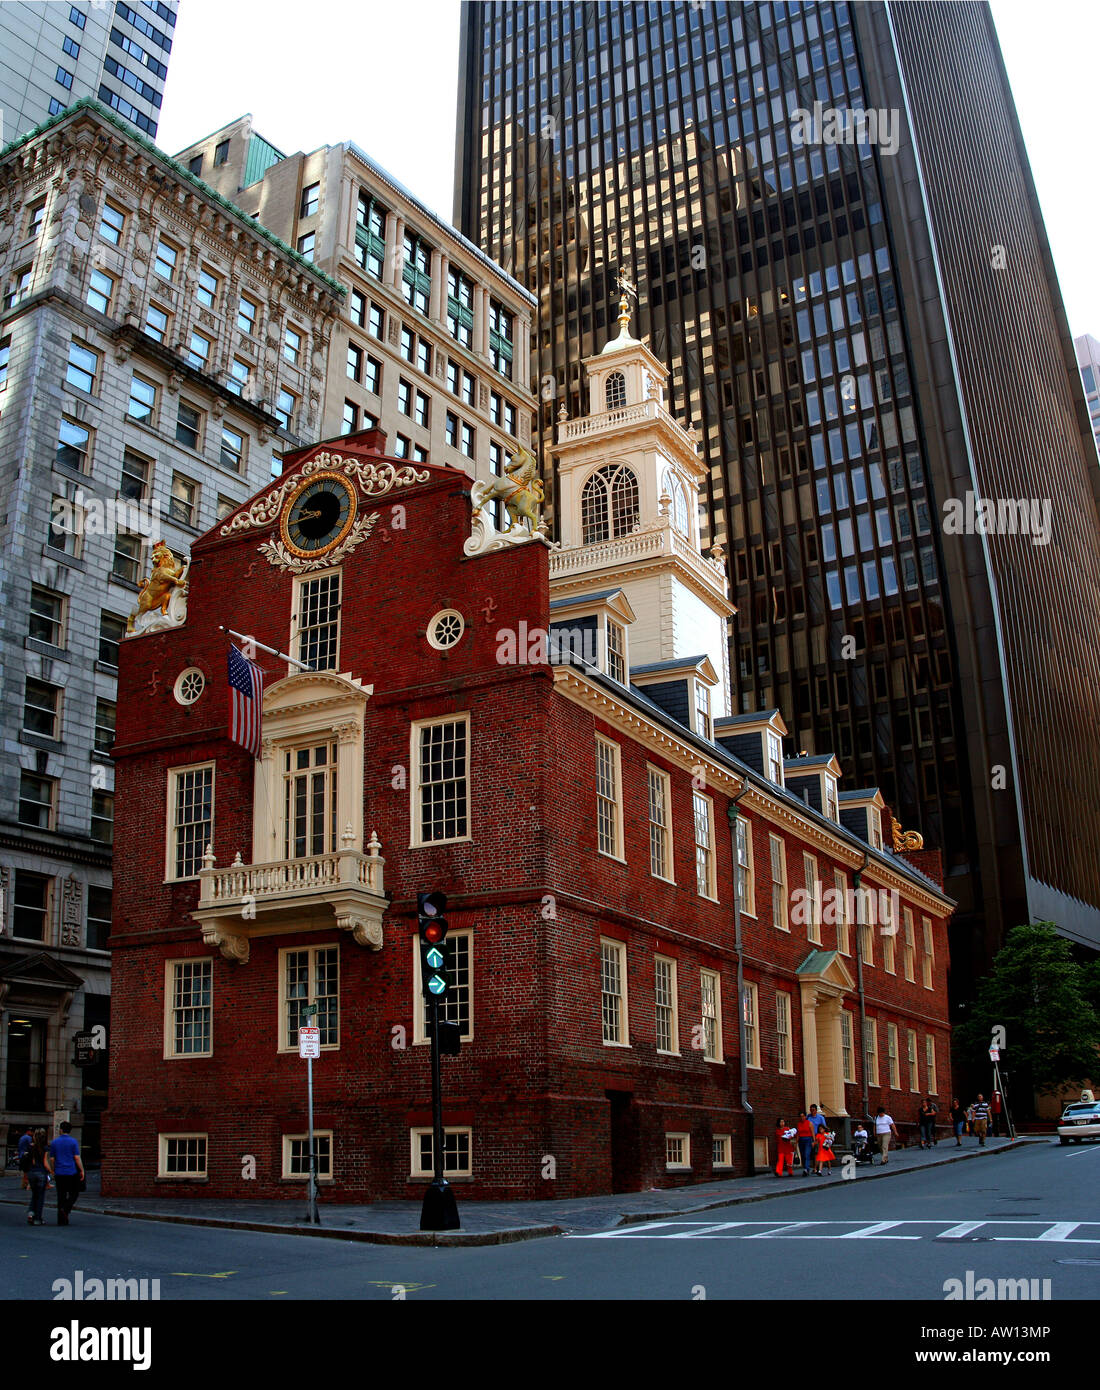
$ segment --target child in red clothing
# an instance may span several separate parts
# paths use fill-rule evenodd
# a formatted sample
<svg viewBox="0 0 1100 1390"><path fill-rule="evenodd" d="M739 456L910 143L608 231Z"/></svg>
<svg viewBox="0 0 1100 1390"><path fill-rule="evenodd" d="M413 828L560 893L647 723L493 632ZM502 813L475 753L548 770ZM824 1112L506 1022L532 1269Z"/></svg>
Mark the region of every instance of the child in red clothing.
<svg viewBox="0 0 1100 1390"><path fill-rule="evenodd" d="M796 1132L793 1127L789 1127L781 1117L777 1123L775 1134L777 1151L776 1176L782 1176L785 1167L787 1176L793 1176L794 1139Z"/></svg>
<svg viewBox="0 0 1100 1390"><path fill-rule="evenodd" d="M826 1170L822 1165L831 1165L835 1159L832 1149L834 1133L830 1131L819 1130L815 1137L815 1174L822 1175Z"/></svg>

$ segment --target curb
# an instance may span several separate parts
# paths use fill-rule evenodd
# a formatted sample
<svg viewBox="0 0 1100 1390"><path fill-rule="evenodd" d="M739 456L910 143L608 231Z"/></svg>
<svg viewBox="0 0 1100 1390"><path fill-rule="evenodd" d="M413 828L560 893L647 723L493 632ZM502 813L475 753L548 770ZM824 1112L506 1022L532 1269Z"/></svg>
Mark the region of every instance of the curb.
<svg viewBox="0 0 1100 1390"><path fill-rule="evenodd" d="M554 1224L506 1228L490 1232L423 1232L391 1233L347 1228L341 1229L222 1218L129 1211L102 1205L81 1204L84 1211L121 1218L273 1234L299 1236L392 1246L434 1247L441 1248L491 1246L570 1234L588 1227L567 1228ZM840 1184L825 1184L819 1186L780 1188L774 1191L728 1197L674 1210L623 1213L608 1230L732 1206L760 1202L800 1193L837 1189ZM1028 1144L1032 1140L1019 1138L982 1156L980 1149L925 1162L915 1168L898 1168L888 1174L873 1170L861 1177L881 1179L903 1176L952 1163L1003 1153ZM0 1203L24 1206L24 1198L0 1196Z"/></svg>

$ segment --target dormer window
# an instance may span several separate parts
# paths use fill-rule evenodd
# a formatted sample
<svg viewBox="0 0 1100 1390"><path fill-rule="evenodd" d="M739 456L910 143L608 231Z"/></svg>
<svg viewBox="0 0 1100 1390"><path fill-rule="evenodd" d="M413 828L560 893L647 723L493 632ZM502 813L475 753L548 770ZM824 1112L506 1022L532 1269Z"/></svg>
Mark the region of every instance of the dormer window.
<svg viewBox="0 0 1100 1390"><path fill-rule="evenodd" d="M614 371L609 374L606 380L605 391L606 408L608 411L623 408L626 403L626 389L625 378L622 372Z"/></svg>
<svg viewBox="0 0 1100 1390"><path fill-rule="evenodd" d="M836 779L825 773L824 778L825 804L825 815L834 822L839 821L837 797L837 786Z"/></svg>
<svg viewBox="0 0 1100 1390"><path fill-rule="evenodd" d="M883 850L883 843L881 823L881 819L875 808L868 808L868 819L870 842L871 846L879 851Z"/></svg>
<svg viewBox="0 0 1100 1390"><path fill-rule="evenodd" d="M585 482L581 503L583 544L590 544L630 534L637 528L639 520L639 493L637 477L631 469L623 465L612 464L599 469Z"/></svg>
<svg viewBox="0 0 1100 1390"><path fill-rule="evenodd" d="M622 684L626 685L625 631L619 624L607 619L606 631L607 672L612 678Z"/></svg>
<svg viewBox="0 0 1100 1390"><path fill-rule="evenodd" d="M694 683L695 689L695 730L700 736L710 740L712 736L712 730L710 708L710 692L708 686L697 679Z"/></svg>
<svg viewBox="0 0 1100 1390"><path fill-rule="evenodd" d="M766 734L767 768L767 775L772 782L782 787L784 783L782 744L778 734L768 730Z"/></svg>

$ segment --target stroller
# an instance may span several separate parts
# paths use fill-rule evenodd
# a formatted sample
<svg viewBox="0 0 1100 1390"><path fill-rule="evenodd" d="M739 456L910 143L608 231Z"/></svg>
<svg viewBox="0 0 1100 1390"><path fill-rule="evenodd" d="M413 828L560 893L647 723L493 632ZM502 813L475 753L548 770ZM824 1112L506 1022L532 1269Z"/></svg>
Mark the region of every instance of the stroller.
<svg viewBox="0 0 1100 1390"><path fill-rule="evenodd" d="M873 1165L873 1149L869 1134L861 1136L853 1135L852 1152L857 1165L866 1164Z"/></svg>

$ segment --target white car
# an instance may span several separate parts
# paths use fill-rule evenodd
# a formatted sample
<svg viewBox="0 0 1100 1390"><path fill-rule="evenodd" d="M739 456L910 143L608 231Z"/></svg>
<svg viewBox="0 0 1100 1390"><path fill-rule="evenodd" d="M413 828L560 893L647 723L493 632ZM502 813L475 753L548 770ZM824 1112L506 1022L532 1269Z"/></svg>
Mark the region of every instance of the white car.
<svg viewBox="0 0 1100 1390"><path fill-rule="evenodd" d="M1064 1145L1071 1141L1080 1142L1085 1139L1100 1138L1100 1102L1094 1102L1067 1104L1057 1129L1060 1143Z"/></svg>

